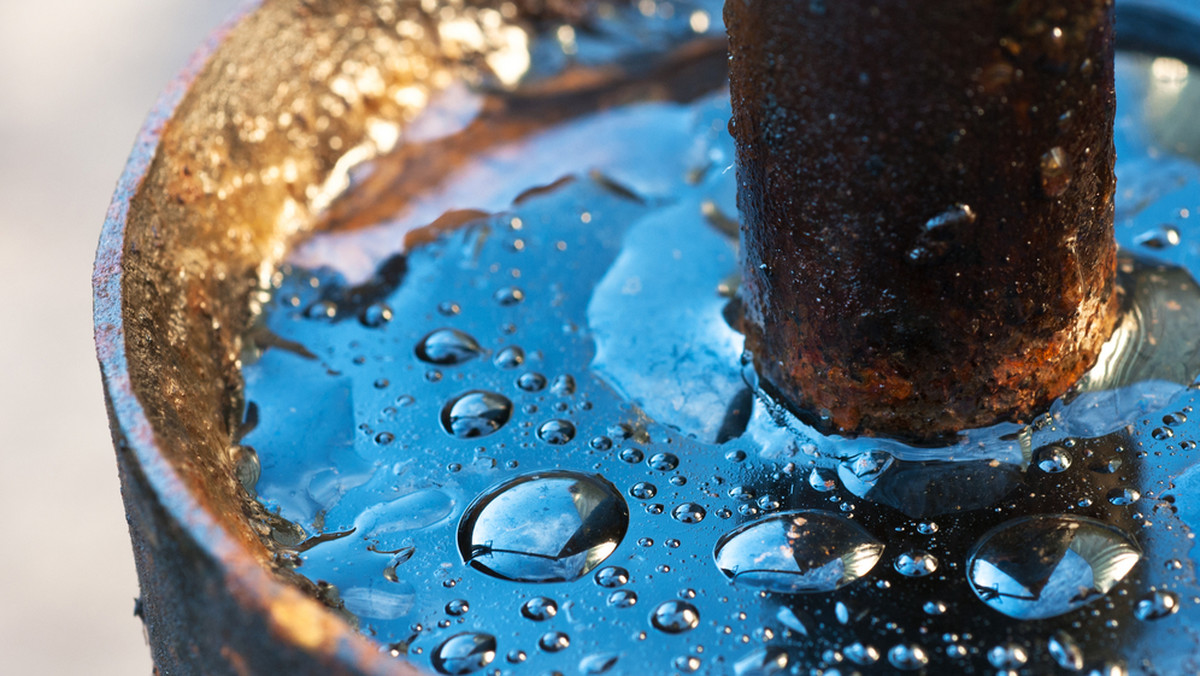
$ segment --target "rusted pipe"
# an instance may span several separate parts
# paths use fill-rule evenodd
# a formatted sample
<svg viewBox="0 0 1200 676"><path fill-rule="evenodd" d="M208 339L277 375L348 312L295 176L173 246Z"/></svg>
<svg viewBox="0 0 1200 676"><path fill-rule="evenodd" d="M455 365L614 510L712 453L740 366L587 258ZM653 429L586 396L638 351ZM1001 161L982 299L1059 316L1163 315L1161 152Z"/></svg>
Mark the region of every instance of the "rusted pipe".
<svg viewBox="0 0 1200 676"><path fill-rule="evenodd" d="M833 431L931 439L964 428L1028 416L1063 393L1092 364L1113 325L1117 306L1113 220L1113 35L1111 0L895 0L796 1L731 0L724 7L731 49L732 131L737 142L746 338L760 373L795 407L820 415Z"/></svg>

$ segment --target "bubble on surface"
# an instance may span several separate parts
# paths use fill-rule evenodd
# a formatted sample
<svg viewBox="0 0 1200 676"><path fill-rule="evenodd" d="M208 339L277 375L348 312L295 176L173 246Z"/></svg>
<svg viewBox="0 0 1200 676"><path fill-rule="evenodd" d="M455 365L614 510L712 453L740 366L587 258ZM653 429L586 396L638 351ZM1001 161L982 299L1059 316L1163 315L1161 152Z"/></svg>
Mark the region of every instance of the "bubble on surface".
<svg viewBox="0 0 1200 676"><path fill-rule="evenodd" d="M625 535L629 522L629 511L626 503L614 486L599 476L567 471L551 471L524 475L486 491L469 506L459 525L458 542L464 561L476 569L499 578L524 582L551 582L577 580L592 570L614 551Z"/></svg>
<svg viewBox="0 0 1200 676"><path fill-rule="evenodd" d="M783 593L829 592L854 582L867 574L880 559L885 546L857 524L838 514L816 510L800 510L781 513L741 526L718 540L714 554L718 568L737 585Z"/></svg>
<svg viewBox="0 0 1200 676"><path fill-rule="evenodd" d="M453 436L460 438L472 438L486 436L497 431L508 422L512 411L512 403L505 396L492 392L473 390L460 395L446 404L441 413L441 422L444 429Z"/></svg>
<svg viewBox="0 0 1200 676"><path fill-rule="evenodd" d="M677 600L671 600L659 604L650 615L650 622L655 628L669 634L677 634L693 630L699 623L699 613L695 606L685 601Z"/></svg>
<svg viewBox="0 0 1200 676"><path fill-rule="evenodd" d="M1057 616L1097 600L1106 594L1131 571L1141 557L1140 549L1125 533L1102 522L1088 518L1065 515L1023 517L1001 525L985 534L973 549L968 561L968 578L977 596L993 609L1016 619L1040 619Z"/></svg>
<svg viewBox="0 0 1200 676"><path fill-rule="evenodd" d="M445 366L456 365L475 359L483 353L483 349L473 337L466 333L456 329L448 328L441 328L433 331L426 335L418 344L415 351L418 358L427 363Z"/></svg>
<svg viewBox="0 0 1200 676"><path fill-rule="evenodd" d="M494 660L496 653L496 638L490 634L465 632L450 637L434 650L431 656L432 665L437 672L451 676L471 673L487 667Z"/></svg>

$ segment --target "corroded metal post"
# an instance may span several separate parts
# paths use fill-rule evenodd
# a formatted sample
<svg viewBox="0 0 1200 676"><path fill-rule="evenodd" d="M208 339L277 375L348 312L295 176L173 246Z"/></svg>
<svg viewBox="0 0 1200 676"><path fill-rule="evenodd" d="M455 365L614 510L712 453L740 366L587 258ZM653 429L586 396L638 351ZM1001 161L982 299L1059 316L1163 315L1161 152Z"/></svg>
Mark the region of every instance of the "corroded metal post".
<svg viewBox="0 0 1200 676"><path fill-rule="evenodd" d="M729 0L724 11L730 39L734 135L737 141L746 334L760 373L795 406L827 417L833 430L928 439L960 429L1028 415L1061 394L1092 364L1114 323L1117 303L1113 228L1113 38L1111 0L790 0Z"/></svg>

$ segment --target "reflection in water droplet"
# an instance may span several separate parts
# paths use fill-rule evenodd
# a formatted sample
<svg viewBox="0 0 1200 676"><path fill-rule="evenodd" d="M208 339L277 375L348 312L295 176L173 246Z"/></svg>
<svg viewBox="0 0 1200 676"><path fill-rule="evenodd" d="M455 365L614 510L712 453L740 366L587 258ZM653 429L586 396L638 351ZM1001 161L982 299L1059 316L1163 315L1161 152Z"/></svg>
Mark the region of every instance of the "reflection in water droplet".
<svg viewBox="0 0 1200 676"><path fill-rule="evenodd" d="M393 311L387 304L380 302L369 305L362 311L359 317L360 323L369 328L379 328L390 322L393 317Z"/></svg>
<svg viewBox="0 0 1200 676"><path fill-rule="evenodd" d="M539 426L537 433L538 437L543 441L552 445L559 445L566 444L574 438L576 431L575 426L569 421L559 419L555 419L546 422Z"/></svg>
<svg viewBox="0 0 1200 676"><path fill-rule="evenodd" d="M538 645L544 651L553 653L558 652L570 646L570 638L566 633L559 631L552 631L544 634L539 638Z"/></svg>
<svg viewBox="0 0 1200 676"><path fill-rule="evenodd" d="M1072 671L1082 670L1084 662L1082 651L1073 638L1064 631L1058 630L1048 641L1048 651L1052 658L1061 668Z"/></svg>
<svg viewBox="0 0 1200 676"><path fill-rule="evenodd" d="M587 574L614 551L624 536L629 522L628 507L615 487L599 476L566 471L553 471L522 476L485 492L469 506L459 525L458 544L465 561L478 570L503 579L527 582L571 581Z"/></svg>
<svg viewBox="0 0 1200 676"><path fill-rule="evenodd" d="M1141 496L1137 490L1130 488L1124 488L1118 487L1110 490L1107 495L1107 498L1110 503L1117 506L1123 506L1130 505L1139 500Z"/></svg>
<svg viewBox="0 0 1200 676"><path fill-rule="evenodd" d="M998 669L1018 669L1024 665L1028 660L1028 654L1025 648L1021 645L1014 643L1006 643L1006 644L995 646L988 652L988 660L991 665Z"/></svg>
<svg viewBox="0 0 1200 676"><path fill-rule="evenodd" d="M516 368L525 362L525 354L522 348L518 346L508 346L497 352L493 359L494 366L504 369Z"/></svg>
<svg viewBox="0 0 1200 676"><path fill-rule="evenodd" d="M441 422L444 429L457 438L471 438L489 435L501 428L511 418L512 404L505 396L490 392L476 390L464 393L447 403L441 414Z"/></svg>
<svg viewBox="0 0 1200 676"><path fill-rule="evenodd" d="M802 510L777 514L740 527L722 537L717 543L714 555L717 567L736 584L781 593L828 592L851 583L867 574L881 558L884 545L855 523L835 513L813 510Z"/></svg>
<svg viewBox="0 0 1200 676"><path fill-rule="evenodd" d="M736 662L734 666L734 672L736 676L775 676L786 672L789 661L789 657L786 651L778 647L770 646L751 653Z"/></svg>
<svg viewBox="0 0 1200 676"><path fill-rule="evenodd" d="M809 485L815 490L819 492L828 492L833 490L837 487L836 471L830 468L824 468L814 467L811 471L808 478Z"/></svg>
<svg viewBox="0 0 1200 676"><path fill-rule="evenodd" d="M434 331L425 336L418 344L416 348L416 356L421 360L428 363L440 365L456 365L478 357L483 351L481 347L472 336L456 329L445 328Z"/></svg>
<svg viewBox="0 0 1200 676"><path fill-rule="evenodd" d="M670 453L656 453L647 460L647 464L653 469L659 471L670 471L677 467L679 462L678 457Z"/></svg>
<svg viewBox="0 0 1200 676"><path fill-rule="evenodd" d="M968 577L976 594L990 607L1006 615L1019 619L1041 619L1066 613L1100 598L1128 574L1141 557L1139 549L1125 533L1096 520L1072 516L1058 515L1027 517L1008 522L986 533L975 547L968 561Z"/></svg>
<svg viewBox="0 0 1200 676"><path fill-rule="evenodd" d="M922 668L928 664L929 658L923 647L913 644L897 644L888 651L888 661L896 668L902 670L914 670Z"/></svg>
<svg viewBox="0 0 1200 676"><path fill-rule="evenodd" d="M628 590L618 590L609 595L607 601L609 605L618 608L626 608L634 606L639 598L635 592Z"/></svg>
<svg viewBox="0 0 1200 676"><path fill-rule="evenodd" d="M636 499L644 500L653 498L657 493L657 488L652 484L648 482L637 482L629 490L629 494Z"/></svg>
<svg viewBox="0 0 1200 676"><path fill-rule="evenodd" d="M1179 597L1175 592L1157 590L1152 592L1139 599L1135 608L1135 616L1141 620L1156 620L1169 616L1179 610Z"/></svg>
<svg viewBox="0 0 1200 676"><path fill-rule="evenodd" d="M1063 194L1070 185L1072 180L1072 172L1070 160L1063 148L1056 146L1042 155L1040 162L1041 182L1044 194L1048 197L1057 197Z"/></svg>
<svg viewBox="0 0 1200 676"><path fill-rule="evenodd" d="M941 601L928 601L923 604L923 610L927 615L936 616L942 615L947 612L948 608L947 604Z"/></svg>
<svg viewBox="0 0 1200 676"><path fill-rule="evenodd" d="M676 657L673 661L673 666L682 673L692 673L698 670L702 664L700 658L690 655L683 655Z"/></svg>
<svg viewBox="0 0 1200 676"><path fill-rule="evenodd" d="M618 566L607 566L597 571L594 577L595 582L600 586L606 588L614 588L619 587L625 584L629 581L629 574L627 570Z"/></svg>
<svg viewBox="0 0 1200 676"><path fill-rule="evenodd" d="M601 653L588 656L579 662L579 671L586 676L592 676L607 673L618 661L618 655L611 653Z"/></svg>
<svg viewBox="0 0 1200 676"><path fill-rule="evenodd" d="M448 615L455 616L461 616L465 614L469 611L469 604L466 600L460 599L455 599L446 604L445 610Z"/></svg>
<svg viewBox="0 0 1200 676"><path fill-rule="evenodd" d="M677 634L685 632L695 628L699 623L699 612L693 605L687 602L678 600L673 600L662 603L653 610L650 619L652 626L666 633Z"/></svg>
<svg viewBox="0 0 1200 676"><path fill-rule="evenodd" d="M672 509L672 516L677 520L683 523L690 524L698 523L703 520L706 515L706 511L702 506L695 503L683 503Z"/></svg>
<svg viewBox="0 0 1200 676"><path fill-rule="evenodd" d="M1032 463L1038 467L1041 471L1048 473L1061 473L1071 466L1071 456L1065 449L1057 445L1051 445L1039 448L1032 454Z"/></svg>
<svg viewBox="0 0 1200 676"><path fill-rule="evenodd" d="M644 457L642 451L636 448L625 448L617 456L623 461L632 464L640 463Z"/></svg>
<svg viewBox="0 0 1200 676"><path fill-rule="evenodd" d="M535 621L544 621L552 618L556 616L558 611L557 603L552 599L545 597L534 597L525 602L521 608L521 613L523 617Z"/></svg>
<svg viewBox="0 0 1200 676"><path fill-rule="evenodd" d="M545 388L547 382L545 376L539 373L533 372L527 372L518 377L517 384L520 389L527 392L535 392L540 391Z"/></svg>
<svg viewBox="0 0 1200 676"><path fill-rule="evenodd" d="M431 659L434 669L443 674L452 675L467 674L484 668L494 660L496 649L496 642L493 636L482 633L460 633L449 638L434 650Z"/></svg>
<svg viewBox="0 0 1200 676"><path fill-rule="evenodd" d="M903 575L910 577L924 577L936 571L938 564L937 558L925 551L917 550L901 553L894 562L895 569Z"/></svg>
<svg viewBox="0 0 1200 676"><path fill-rule="evenodd" d="M524 298L524 292L520 289L516 287L503 287L495 292L493 296L497 303L503 306L510 306L521 302Z"/></svg>
<svg viewBox="0 0 1200 676"><path fill-rule="evenodd" d="M550 388L552 393L558 396L565 396L573 394L576 390L576 383L574 377L568 374L564 374L554 378Z"/></svg>
<svg viewBox="0 0 1200 676"><path fill-rule="evenodd" d="M880 658L880 654L877 649L872 646L859 643L854 643L845 647L842 652L845 657L855 663L864 666L870 665L876 663Z"/></svg>
<svg viewBox="0 0 1200 676"><path fill-rule="evenodd" d="M1181 234L1179 229L1169 224L1163 224L1138 236L1135 240L1135 242L1148 248L1159 250L1164 249L1178 245L1181 241Z"/></svg>
<svg viewBox="0 0 1200 676"><path fill-rule="evenodd" d="M506 659L509 663L518 664L525 662L527 658L527 654L522 650L515 649L506 654Z"/></svg>

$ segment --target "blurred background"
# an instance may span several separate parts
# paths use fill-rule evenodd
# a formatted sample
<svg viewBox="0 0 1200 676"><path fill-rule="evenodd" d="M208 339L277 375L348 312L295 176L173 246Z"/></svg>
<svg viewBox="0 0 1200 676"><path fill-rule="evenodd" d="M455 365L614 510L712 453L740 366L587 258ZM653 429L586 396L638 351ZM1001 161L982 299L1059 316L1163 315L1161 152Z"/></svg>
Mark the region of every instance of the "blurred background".
<svg viewBox="0 0 1200 676"><path fill-rule="evenodd" d="M142 120L162 90L208 33L233 12L240 0L61 0L52 3L0 0L0 285L10 291L0 315L0 446L0 512L9 515L0 556L4 600L0 604L0 674L148 675L152 668L140 622L133 615L137 584L92 339L90 279L95 248L109 200Z"/></svg>

